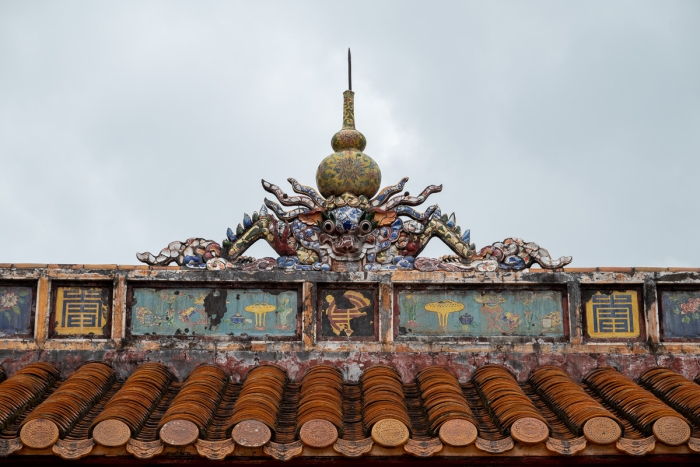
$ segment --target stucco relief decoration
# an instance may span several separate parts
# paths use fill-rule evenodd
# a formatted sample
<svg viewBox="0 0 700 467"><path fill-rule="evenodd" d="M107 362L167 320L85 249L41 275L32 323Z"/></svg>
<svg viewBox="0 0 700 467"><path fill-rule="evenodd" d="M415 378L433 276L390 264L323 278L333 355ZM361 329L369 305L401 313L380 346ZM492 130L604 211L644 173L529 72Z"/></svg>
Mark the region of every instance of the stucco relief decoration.
<svg viewBox="0 0 700 467"><path fill-rule="evenodd" d="M146 253L136 254L139 260L151 265L167 265L173 263L187 267L217 270L246 267L256 269L258 262L242 256L249 247L260 240L266 241L278 255L275 262L265 257L262 261L262 269L278 268L300 270L368 271L401 270L494 271L498 269L522 270L536 263L545 268L559 268L571 262L571 257L552 259L547 251L534 243L512 237L478 250L470 241L470 231L459 228L454 214L444 214L437 204L421 210L413 209L426 202L429 196L442 190L442 185L430 185L415 197L404 190L408 177L380 190L381 172L376 162L363 152L367 142L365 136L355 129L354 108L354 92L349 90L344 93L343 127L330 141L334 152L321 161L316 174L317 190L289 177L294 196L288 194L275 184L262 180L263 189L272 194L277 201L265 199L262 208L251 215L245 214L236 229L228 229L226 237L221 244L201 238L173 242L157 255ZM455 254L440 259L418 258L433 236L443 241Z"/></svg>

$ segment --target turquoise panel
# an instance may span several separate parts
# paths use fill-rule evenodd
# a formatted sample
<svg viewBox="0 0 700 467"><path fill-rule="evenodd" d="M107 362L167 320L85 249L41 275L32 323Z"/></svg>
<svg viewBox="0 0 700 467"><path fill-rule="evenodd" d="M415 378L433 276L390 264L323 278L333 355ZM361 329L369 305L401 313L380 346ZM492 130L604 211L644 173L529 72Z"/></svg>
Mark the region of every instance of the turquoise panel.
<svg viewBox="0 0 700 467"><path fill-rule="evenodd" d="M133 305L131 309L131 335L194 335L217 336L296 336L298 315L297 293L294 289L284 291L252 289L174 288L163 289L144 288L134 288L133 293Z"/></svg>
<svg viewBox="0 0 700 467"><path fill-rule="evenodd" d="M403 291L399 293L399 336L500 336L504 335L561 337L565 335L563 323L562 293L557 291L514 291L453 290L449 291Z"/></svg>

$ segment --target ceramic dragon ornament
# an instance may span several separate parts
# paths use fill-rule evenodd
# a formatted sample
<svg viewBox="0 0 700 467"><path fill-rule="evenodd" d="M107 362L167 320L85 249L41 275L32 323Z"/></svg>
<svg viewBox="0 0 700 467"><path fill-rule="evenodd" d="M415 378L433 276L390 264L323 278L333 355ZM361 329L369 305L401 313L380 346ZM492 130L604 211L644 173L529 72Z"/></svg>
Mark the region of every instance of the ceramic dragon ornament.
<svg viewBox="0 0 700 467"><path fill-rule="evenodd" d="M137 253L138 260L153 265L167 265L173 262L181 266L219 270L227 268L268 269L275 267L286 269L332 271L437 270L459 271L464 270L493 271L499 269L522 270L536 263L547 269L559 268L571 262L571 256L553 260L547 251L534 244L513 237L488 246L477 252L470 240L470 232L457 226L454 214L444 215L436 204L421 212L413 208L425 202L430 195L442 190L442 186L430 185L417 196L402 192L409 178L379 190L381 174L375 161L363 152L366 142L365 136L354 128L354 93L350 90L344 93L343 128L334 135L331 142L334 152L320 163L316 176L317 190L301 184L292 178L288 179L296 196L290 196L279 187L263 180L263 188L275 196L277 202L266 199L260 211L245 215L235 231L228 229L226 238L221 244L201 238L193 238L183 242L173 242L156 256L149 253ZM421 258L420 254L433 237L439 237L455 254L441 259ZM266 258L256 261L242 255L248 248L259 240L265 240L278 255L278 259Z"/></svg>
<svg viewBox="0 0 700 467"><path fill-rule="evenodd" d="M286 212L277 202L266 199L260 213L244 217L243 226L239 225L235 233L230 228L223 246L228 258L236 258L258 239L265 239L279 256L277 266L285 268L328 270L335 269L351 270L359 268L350 265L360 265L364 270L401 269L413 269L414 260L433 236L438 236L461 258L470 259L474 256L473 245L469 245L469 231L461 233L453 216L442 216L438 206L431 206L423 213L410 208L422 203L430 194L441 190L441 186L429 186L418 196L392 196L401 191L408 179L404 178L397 184L383 189L378 196L370 200L363 195L358 196L348 192L339 196L321 197L314 189L301 185L295 179L289 179L294 191L303 196L289 196L277 186L263 181L263 187L275 196L282 205L296 208Z"/></svg>

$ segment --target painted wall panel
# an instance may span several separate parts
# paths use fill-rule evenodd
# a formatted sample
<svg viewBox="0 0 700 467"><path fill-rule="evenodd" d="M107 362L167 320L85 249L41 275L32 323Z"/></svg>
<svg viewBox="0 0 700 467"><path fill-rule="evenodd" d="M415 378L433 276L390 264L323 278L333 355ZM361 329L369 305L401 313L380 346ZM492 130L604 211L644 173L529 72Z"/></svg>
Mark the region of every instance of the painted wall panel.
<svg viewBox="0 0 700 467"><path fill-rule="evenodd" d="M590 338L613 339L621 338L626 339L640 337L642 332L642 321L640 316L638 292L634 290L613 291L600 290L596 291L592 290L585 293L586 325L586 332Z"/></svg>
<svg viewBox="0 0 700 467"><path fill-rule="evenodd" d="M227 289L222 288L134 288L131 311L131 335L194 335L217 336L295 336L297 332L298 306L296 290Z"/></svg>
<svg viewBox="0 0 700 467"><path fill-rule="evenodd" d="M665 291L661 294L663 329L664 327L664 337L671 338L687 337L692 338L700 338L700 291Z"/></svg>
<svg viewBox="0 0 700 467"><path fill-rule="evenodd" d="M109 318L111 307L111 289L104 287L89 287L68 286L57 288L54 305L54 333L56 337L71 336L83 336L108 337L110 333L109 324Z"/></svg>
<svg viewBox="0 0 700 467"><path fill-rule="evenodd" d="M0 285L0 336L8 337L19 336L27 336L32 334L31 323L31 317L34 304L32 291L32 287Z"/></svg>
<svg viewBox="0 0 700 467"><path fill-rule="evenodd" d="M399 307L399 336L500 336L504 335L561 337L565 335L563 322L562 293L558 291L515 291L493 290L448 290L444 291L402 291L398 293Z"/></svg>
<svg viewBox="0 0 700 467"><path fill-rule="evenodd" d="M318 319L317 337L321 340L378 340L378 318L377 295L376 289L360 288L337 289L333 288L321 288L319 292Z"/></svg>

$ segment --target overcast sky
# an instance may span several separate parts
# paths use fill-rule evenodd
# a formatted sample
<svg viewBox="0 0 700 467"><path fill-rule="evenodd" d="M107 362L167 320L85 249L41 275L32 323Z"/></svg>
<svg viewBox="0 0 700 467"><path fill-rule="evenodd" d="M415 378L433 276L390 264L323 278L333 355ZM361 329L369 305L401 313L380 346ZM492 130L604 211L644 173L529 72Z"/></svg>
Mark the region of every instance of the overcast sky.
<svg viewBox="0 0 700 467"><path fill-rule="evenodd" d="M227 230L263 204L262 178L288 189L288 176L314 186L316 166L331 151L330 138L341 127L342 93L347 87L346 53L352 47L357 128L368 138L366 152L380 164L384 186L409 176L408 190L416 194L431 183L445 186L424 205L439 204L444 213L455 212L462 229L469 228L478 248L511 236L538 243L554 256L573 255L573 266L700 266L700 1L390 2L305 2L5 1L0 1L0 262L136 264L135 252L157 252L173 240L201 237L222 241ZM262 241L246 253L258 257L275 255ZM438 256L449 251L434 238L424 255Z"/></svg>

